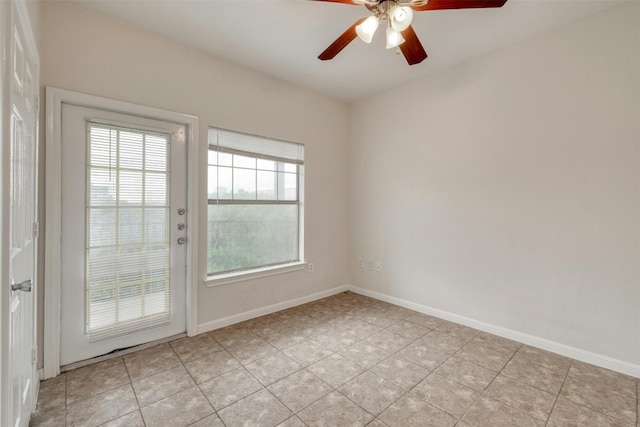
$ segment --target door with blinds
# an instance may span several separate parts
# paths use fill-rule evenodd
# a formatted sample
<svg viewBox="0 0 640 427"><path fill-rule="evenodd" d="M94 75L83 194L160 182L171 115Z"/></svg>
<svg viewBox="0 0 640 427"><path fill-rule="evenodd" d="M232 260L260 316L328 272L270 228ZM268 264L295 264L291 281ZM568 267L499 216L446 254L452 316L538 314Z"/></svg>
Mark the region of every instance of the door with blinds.
<svg viewBox="0 0 640 427"><path fill-rule="evenodd" d="M62 300L60 361L62 366L122 349L185 332L186 232L186 191L187 185L185 127L181 125L72 105L62 104L62 202L61 283Z"/></svg>

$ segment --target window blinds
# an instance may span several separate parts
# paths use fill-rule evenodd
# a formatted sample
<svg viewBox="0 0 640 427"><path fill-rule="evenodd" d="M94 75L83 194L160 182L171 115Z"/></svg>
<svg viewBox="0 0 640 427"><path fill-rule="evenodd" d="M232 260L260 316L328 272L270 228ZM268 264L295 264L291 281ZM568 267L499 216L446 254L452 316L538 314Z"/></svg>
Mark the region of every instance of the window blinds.
<svg viewBox="0 0 640 427"><path fill-rule="evenodd" d="M210 147L219 151L235 152L261 158L284 161L301 165L304 161L304 145L296 143L278 140L221 129L210 128L208 138Z"/></svg>
<svg viewBox="0 0 640 427"><path fill-rule="evenodd" d="M94 123L87 123L88 147L87 151L86 276L86 331L90 341L97 341L170 321L170 286L169 185L169 135Z"/></svg>

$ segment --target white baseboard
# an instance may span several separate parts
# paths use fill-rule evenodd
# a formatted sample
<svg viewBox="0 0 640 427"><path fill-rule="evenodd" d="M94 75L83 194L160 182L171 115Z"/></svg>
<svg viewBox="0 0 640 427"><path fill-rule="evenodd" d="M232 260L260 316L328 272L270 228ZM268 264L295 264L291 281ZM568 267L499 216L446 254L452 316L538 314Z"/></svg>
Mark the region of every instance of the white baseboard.
<svg viewBox="0 0 640 427"><path fill-rule="evenodd" d="M231 325L254 318L290 308L330 296L350 290L350 285L346 285L319 292L303 297L289 300L279 303L244 312L198 325L198 333L203 333Z"/></svg>
<svg viewBox="0 0 640 427"><path fill-rule="evenodd" d="M426 314L457 323L545 350L577 360L632 376L640 378L640 365L623 361L556 342L480 321L445 311L437 309L355 286L348 285L347 289L353 292Z"/></svg>
<svg viewBox="0 0 640 427"><path fill-rule="evenodd" d="M198 333L203 333L300 305L347 291L351 291L363 295L416 311L470 327L568 357L628 375L640 378L640 365L634 364L553 341L480 321L449 312L366 289L350 285L345 285L298 298L244 312L198 325Z"/></svg>

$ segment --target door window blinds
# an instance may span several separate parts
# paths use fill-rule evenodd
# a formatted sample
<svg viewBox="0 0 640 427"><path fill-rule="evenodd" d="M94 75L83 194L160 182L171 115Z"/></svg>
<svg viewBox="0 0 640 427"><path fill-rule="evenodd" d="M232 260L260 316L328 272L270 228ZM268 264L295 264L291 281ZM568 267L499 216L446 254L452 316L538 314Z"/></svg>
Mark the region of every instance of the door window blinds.
<svg viewBox="0 0 640 427"><path fill-rule="evenodd" d="M168 322L171 308L170 281L170 239L169 218L170 210L169 181L170 135L89 122L87 126L86 257L86 331L90 341L96 341Z"/></svg>

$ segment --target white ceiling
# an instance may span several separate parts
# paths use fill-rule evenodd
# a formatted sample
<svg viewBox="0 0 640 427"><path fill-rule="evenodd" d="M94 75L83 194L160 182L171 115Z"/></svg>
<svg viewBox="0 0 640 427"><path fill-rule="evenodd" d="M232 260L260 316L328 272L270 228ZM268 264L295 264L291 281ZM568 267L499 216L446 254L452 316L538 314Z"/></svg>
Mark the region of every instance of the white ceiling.
<svg viewBox="0 0 640 427"><path fill-rule="evenodd" d="M355 21L370 14L365 7L310 0L69 0L80 6L195 47L215 55L292 83L306 87L346 101L353 101L428 75L433 72L504 47L617 4L620 0L510 0L501 8L431 11L414 13L413 26L429 57L420 64L409 67L402 55L385 49L384 31L378 30L372 43L368 45L356 39L331 61L320 61L316 57Z"/></svg>

